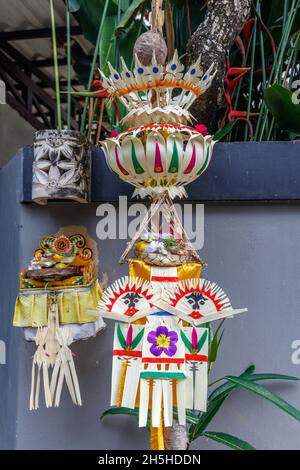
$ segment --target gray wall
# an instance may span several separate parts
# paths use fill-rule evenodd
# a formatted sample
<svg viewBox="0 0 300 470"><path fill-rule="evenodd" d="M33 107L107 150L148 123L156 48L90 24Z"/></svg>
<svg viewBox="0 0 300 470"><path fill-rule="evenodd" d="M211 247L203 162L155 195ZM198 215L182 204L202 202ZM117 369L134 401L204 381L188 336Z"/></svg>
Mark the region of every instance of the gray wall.
<svg viewBox="0 0 300 470"><path fill-rule="evenodd" d="M98 417L109 406L113 323L107 320L107 329L95 338L77 343L72 347L76 354L76 364L83 400L83 407L73 407L66 392L59 409L47 409L43 406L36 412L28 412L31 366L34 345L25 343L21 330L11 327L14 297L17 293L17 272L20 267L26 266L40 236L69 224L85 225L94 238L97 222L96 211L97 205L52 204L44 207L17 204L17 198L12 190L10 196L2 195L0 240L2 276L4 281L1 285L1 317L0 338L8 341L8 364L0 366L0 389L2 398L0 402L0 447L25 449L147 449L149 444L147 431L138 429L135 418L112 416L100 422ZM204 276L222 286L236 307L248 307L250 312L226 321L226 330L219 357L212 371L211 380L227 374L240 374L252 361L260 372L269 371L300 375L300 367L291 363L291 342L300 338L299 297L300 253L299 247L300 205L226 204L205 206L205 245L200 255L209 264ZM210 425L209 430L229 432L247 440L258 449L300 449L300 423L261 399L241 391L232 395ZM110 282L127 271L127 266L118 266L118 259L124 247L123 241L99 241L100 259L100 271L108 274ZM300 386L294 383L269 385L288 401L300 408ZM12 176L18 165L13 161L2 173L1 185L5 179L13 184ZM192 447L196 449L221 448L218 444L200 439Z"/></svg>
<svg viewBox="0 0 300 470"><path fill-rule="evenodd" d="M0 168L11 158L15 155L18 149L24 145L24 143L28 143L32 141L32 135L34 131L31 125L27 122L13 109L7 104L0 104Z"/></svg>

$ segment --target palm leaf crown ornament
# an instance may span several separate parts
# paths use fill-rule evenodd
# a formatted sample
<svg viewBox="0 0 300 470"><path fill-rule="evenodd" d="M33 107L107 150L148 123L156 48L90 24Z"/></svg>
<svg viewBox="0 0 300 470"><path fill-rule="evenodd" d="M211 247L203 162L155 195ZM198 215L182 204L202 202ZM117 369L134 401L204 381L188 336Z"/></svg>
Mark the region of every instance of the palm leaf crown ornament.
<svg viewBox="0 0 300 470"><path fill-rule="evenodd" d="M181 197L186 196L184 186L194 180L204 172L210 163L214 142L212 136L202 134L190 125L193 119L189 109L195 99L203 94L211 84L216 72L212 64L205 73L200 66L201 57L185 71L183 65L179 60L176 50L173 59L164 66L157 63L154 52L150 66L144 66L135 54L135 66L131 71L121 58L122 67L120 73L109 64L111 74L108 78L100 71L103 80L102 84L110 94L111 99L118 98L128 111L121 123L130 127L116 137L109 138L102 142L107 163L111 170L123 180L136 187L134 196L153 197L167 191L172 199L177 196Z"/></svg>

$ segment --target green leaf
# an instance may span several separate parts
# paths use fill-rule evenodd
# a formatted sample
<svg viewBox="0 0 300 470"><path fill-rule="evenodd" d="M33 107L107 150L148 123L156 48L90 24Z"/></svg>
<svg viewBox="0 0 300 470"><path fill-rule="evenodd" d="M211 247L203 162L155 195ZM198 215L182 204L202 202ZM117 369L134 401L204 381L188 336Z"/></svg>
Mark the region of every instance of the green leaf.
<svg viewBox="0 0 300 470"><path fill-rule="evenodd" d="M132 343L132 349L135 349L143 337L144 333L144 329L142 329L136 336L133 340Z"/></svg>
<svg viewBox="0 0 300 470"><path fill-rule="evenodd" d="M125 62L130 69L133 62L133 49L136 41L140 34L145 31L143 24L140 19L139 21L133 21L129 27L123 33L119 35L117 39L117 43L119 48L120 55L124 58Z"/></svg>
<svg viewBox="0 0 300 470"><path fill-rule="evenodd" d="M265 399L266 399L296 419L300 421L300 411L291 405L283 399L270 390L263 386L240 377L227 376L225 380L232 382L242 388L260 396Z"/></svg>
<svg viewBox="0 0 300 470"><path fill-rule="evenodd" d="M235 450L256 450L254 447L247 442L233 435L221 432L217 432L209 431L210 432L205 432L201 435L203 436L225 445Z"/></svg>
<svg viewBox="0 0 300 470"><path fill-rule="evenodd" d="M117 5L118 7L121 2L120 9L121 7L121 11L125 11L129 6L131 0L113 0L111 1Z"/></svg>
<svg viewBox="0 0 300 470"><path fill-rule="evenodd" d="M280 129L298 134L300 134L300 104L293 104L292 97L293 93L289 90L277 84L275 84L265 90L264 95L264 100L267 107L273 116L276 122Z"/></svg>
<svg viewBox="0 0 300 470"><path fill-rule="evenodd" d="M217 344L219 350L220 344L221 342L225 331L224 329L221 333L219 338L218 339Z"/></svg>
<svg viewBox="0 0 300 470"><path fill-rule="evenodd" d="M190 427L189 432L191 442L201 436L208 425L213 418L221 407L227 396L224 395L224 397L218 400L208 401L207 410L198 417L198 422ZM228 394L232 391L229 391L228 393Z"/></svg>
<svg viewBox="0 0 300 470"><path fill-rule="evenodd" d="M78 12L83 33L84 37L93 44L96 45L97 37L100 24L105 3L105 0L81 0L81 4L80 8ZM109 0L107 12L107 17L111 16L116 17L118 9L117 5L113 2Z"/></svg>
<svg viewBox="0 0 300 470"><path fill-rule="evenodd" d="M247 378L247 380L255 381L268 380L279 380L296 381L300 380L300 378L299 377L286 375L274 373L260 373L256 374L252 374L251 377Z"/></svg>
<svg viewBox="0 0 300 470"><path fill-rule="evenodd" d="M294 50L300 50L300 30L298 30L292 35L291 40L291 45Z"/></svg>
<svg viewBox="0 0 300 470"><path fill-rule="evenodd" d="M221 129L217 131L213 138L214 141L219 141L223 138L228 134L230 133L234 126L236 122L235 120L231 120Z"/></svg>
<svg viewBox="0 0 300 470"><path fill-rule="evenodd" d="M106 100L105 103L105 107L106 113L109 121L113 126L114 120L114 108L112 102L110 100Z"/></svg>
<svg viewBox="0 0 300 470"><path fill-rule="evenodd" d="M216 388L209 397L208 400L207 411L199 416L199 419L197 424L190 427L189 431L191 440L194 440L202 434L202 433L221 407L224 401L237 386L228 382ZM242 377L249 376L253 373L255 369L255 365L251 365L239 376Z"/></svg>
<svg viewBox="0 0 300 470"><path fill-rule="evenodd" d="M85 91L80 91L78 92L74 91L68 92L70 91L64 91L61 93L65 94L68 94L76 96L94 97L98 97L97 96L99 92L98 90L94 91L89 91L91 92Z"/></svg>
<svg viewBox="0 0 300 470"><path fill-rule="evenodd" d="M233 391L239 387L239 384L231 383L227 381L215 389L209 396L208 401L207 411L200 416L198 422L196 426L190 428L191 440L193 440L200 436L210 422L219 410L225 400ZM297 377L279 374L268 373L254 374L253 373L255 369L255 365L251 365L236 379L242 378L247 381L252 382L259 380L300 380Z"/></svg>
<svg viewBox="0 0 300 470"><path fill-rule="evenodd" d="M242 375L238 376L244 378L249 381L253 382L267 380L286 380L291 381L300 380L298 377L273 373L265 373L253 374L252 372L248 373L245 371ZM238 387L232 383L226 382L214 390L209 397L210 400L217 400L221 398L229 391L231 391Z"/></svg>
<svg viewBox="0 0 300 470"><path fill-rule="evenodd" d="M197 414L192 410L186 409L186 421L191 424L197 424L199 418ZM174 407L173 410L173 415L176 420L178 420L178 411L176 407Z"/></svg>
<svg viewBox="0 0 300 470"><path fill-rule="evenodd" d="M115 48L114 45L115 23L115 16L107 16L103 28L102 35L100 43L99 51L100 63L100 67L105 75L110 74L109 68L107 63L109 62L113 63L114 61Z"/></svg>
<svg viewBox="0 0 300 470"><path fill-rule="evenodd" d="M138 420L139 414L139 410L138 408L132 409L125 407L112 407L103 412L101 416L100 415L100 420L102 420L105 416L116 415L127 415L136 417ZM187 409L186 412L186 421L191 424L196 424L198 420L198 416L194 411ZM173 411L174 418L178 420L178 411L176 407L175 408L174 406ZM148 420L147 428L148 427L150 426L150 420Z"/></svg>
<svg viewBox="0 0 300 470"><path fill-rule="evenodd" d="M250 364L250 366L248 366L245 370L242 375L252 375L255 370L255 366L254 364Z"/></svg>
<svg viewBox="0 0 300 470"><path fill-rule="evenodd" d="M103 412L101 416L100 415L100 420L102 420L105 416L114 415L127 415L135 417L137 420L139 417L139 410L138 408L132 409L125 407L112 407L114 408L110 408ZM148 431L150 428L150 422L149 415L148 413L147 427Z"/></svg>
<svg viewBox="0 0 300 470"><path fill-rule="evenodd" d="M182 330L180 330L180 334L183 342L188 350L191 351L192 347L192 344L191 343L187 337Z"/></svg>
<svg viewBox="0 0 300 470"><path fill-rule="evenodd" d="M135 18L138 12L142 6L145 2L145 0L133 0L121 17L119 22L116 28L116 35L118 34L124 29L129 26L129 25Z"/></svg>
<svg viewBox="0 0 300 470"><path fill-rule="evenodd" d="M219 347L224 333L224 329L220 336L218 339L218 334L225 320L226 319L223 319L218 326L215 332L212 340L210 345L208 357L209 359L209 363L215 362L216 360Z"/></svg>
<svg viewBox="0 0 300 470"><path fill-rule="evenodd" d="M111 415L115 415L124 414L136 417L140 416L139 415L139 410L138 408L132 409L124 407L112 407L114 408L110 408L103 412L101 416L100 415L100 420L101 420L106 416Z"/></svg>
<svg viewBox="0 0 300 470"><path fill-rule="evenodd" d="M117 333L118 339L123 349L125 349L126 345L126 341L121 329L120 324L118 324L117 327Z"/></svg>
<svg viewBox="0 0 300 470"><path fill-rule="evenodd" d="M208 330L205 330L205 331L199 340L197 345L198 351L199 352L200 352L206 340L208 334Z"/></svg>

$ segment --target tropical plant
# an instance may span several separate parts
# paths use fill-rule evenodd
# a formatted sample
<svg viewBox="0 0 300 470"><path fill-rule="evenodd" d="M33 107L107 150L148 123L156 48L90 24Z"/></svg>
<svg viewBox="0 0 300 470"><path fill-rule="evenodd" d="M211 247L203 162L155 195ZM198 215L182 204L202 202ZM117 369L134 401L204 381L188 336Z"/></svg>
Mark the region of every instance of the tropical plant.
<svg viewBox="0 0 300 470"><path fill-rule="evenodd" d="M267 400L300 422L300 411L291 405L272 391L260 383L266 381L299 381L300 378L293 376L274 373L255 373L255 367L252 363L243 373L238 376L228 375L209 383L208 387L213 389L208 397L207 408L206 412L197 413L192 410L186 410L186 419L188 426L188 441L187 448L189 448L192 442L200 438L204 438L213 440L230 448L237 450L256 450L253 446L244 440L228 433L208 430L211 422L216 415L221 409L227 398L234 392L242 389L257 396ZM214 333L210 323L208 323L209 333L208 374L210 375L212 364L216 361L225 330L222 328L226 319L223 319L219 324ZM100 419L112 415L128 415L138 418L139 412L138 408L132 409L121 407L112 407L103 412ZM173 407L173 415L175 420L177 415L177 409ZM150 416L148 416L148 430L150 430Z"/></svg>
<svg viewBox="0 0 300 470"><path fill-rule="evenodd" d="M196 111L197 120L207 125L211 132L223 127L227 122L234 121L227 140L288 140L299 133L298 126L282 124L282 120L278 115L279 89L272 86L279 85L292 92L300 71L299 55L300 41L300 0L251 0L251 13L242 30L236 37L227 59L224 81L224 93L208 111L203 104ZM107 74L109 60L116 69L120 63L120 56L123 56L128 66L132 65L132 51L137 37L149 28L149 12L151 8L151 0L66 0L67 48L67 64L68 72L67 89L63 92L77 92L81 89L71 89L71 66L73 68L81 85L87 91L95 94L83 97L80 125L81 132L85 130L92 141L94 135L99 134L99 121L104 123L103 129L108 132L119 116L113 104L102 95L97 95L99 81L98 66ZM202 0L164 0L165 20L164 32L170 56L176 47L182 59L189 60L197 37L207 23L207 9L215 8L213 2ZM76 40L70 36L70 15L75 15L81 25L84 36L94 47L92 55L87 54ZM54 32L53 43L58 122L60 126L59 98L60 94ZM68 126L71 122L71 96L68 96ZM284 107L290 108L290 96L285 92ZM293 107L293 120L298 118L297 108ZM215 60L213 51L210 51L211 61ZM207 93L202 100L211 99ZM54 0L50 0L52 14ZM284 90L279 96L282 103ZM123 110L121 105L119 111L122 118ZM51 14L53 27L55 17ZM219 76L222 80L222 69Z"/></svg>
<svg viewBox="0 0 300 470"><path fill-rule="evenodd" d="M188 433L188 449L192 442L200 438L211 439L232 449L239 450L256 450L253 446L244 440L228 433L206 430L215 416L220 410L226 399L236 390L241 389L267 400L300 422L300 411L291 405L272 391L258 382L282 380L287 381L298 381L300 379L297 377L275 373L255 373L255 365L250 365L241 375L237 376L228 375L217 380L210 384L209 387L214 387L217 383L221 384L213 389L208 398L207 411L198 414L191 410L187 410L186 419L189 426ZM101 419L110 415L128 415L138 418L139 409L130 409L122 407L115 407L107 410L101 415ZM174 407L174 417L176 418L177 411ZM150 419L149 421L148 428L150 428Z"/></svg>
<svg viewBox="0 0 300 470"><path fill-rule="evenodd" d="M298 99L298 93L282 86L275 84L265 90L264 97L265 104L272 115L277 125L281 130L300 135L300 99Z"/></svg>
<svg viewBox="0 0 300 470"><path fill-rule="evenodd" d="M227 68L229 73L233 67L241 67L241 72L232 87L225 86L227 95L236 114L231 118L241 118L248 123L248 127L238 125L230 136L230 140L248 140L250 135L255 141L283 139L289 140L290 136L286 131L290 131L290 126L284 128L280 126L280 121L273 116L274 107L278 107L278 88L273 84L280 84L288 91L284 95L285 109L292 104L288 90L292 88L294 82L299 75L300 1L296 0L272 1L254 0L252 10L252 16L245 24L242 33L231 52ZM224 123L228 114L225 110ZM283 101L283 97L281 92L281 104Z"/></svg>
<svg viewBox="0 0 300 470"><path fill-rule="evenodd" d="M57 126L60 130L62 127L61 109L60 96L59 78L58 59L57 45L56 34L55 16L54 5L54 0L50 0L50 5L51 25L52 37L53 59L54 70L55 90L56 95L57 117Z"/></svg>

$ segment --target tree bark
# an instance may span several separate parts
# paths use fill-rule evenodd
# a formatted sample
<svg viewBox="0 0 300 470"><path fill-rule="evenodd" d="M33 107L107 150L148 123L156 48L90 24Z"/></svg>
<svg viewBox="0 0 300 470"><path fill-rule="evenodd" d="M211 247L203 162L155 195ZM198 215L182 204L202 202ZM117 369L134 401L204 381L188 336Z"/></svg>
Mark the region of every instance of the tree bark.
<svg viewBox="0 0 300 470"><path fill-rule="evenodd" d="M186 430L185 426L179 425L177 421L173 420L173 425L170 427L165 427L164 434L166 450L186 450L188 446L188 434Z"/></svg>
<svg viewBox="0 0 300 470"><path fill-rule="evenodd" d="M211 132L215 131L217 127L217 111L224 103L224 92L223 85L224 81L226 57L235 40L236 37L242 29L244 24L250 15L251 5L251 0L208 0L207 12L204 21L199 26L192 36L187 46L188 62L190 64L197 60L200 54L202 55L201 64L205 71L213 62L217 69L217 73L210 88L205 93L203 96L196 100L191 108L192 115L196 118L197 122L205 124Z"/></svg>

